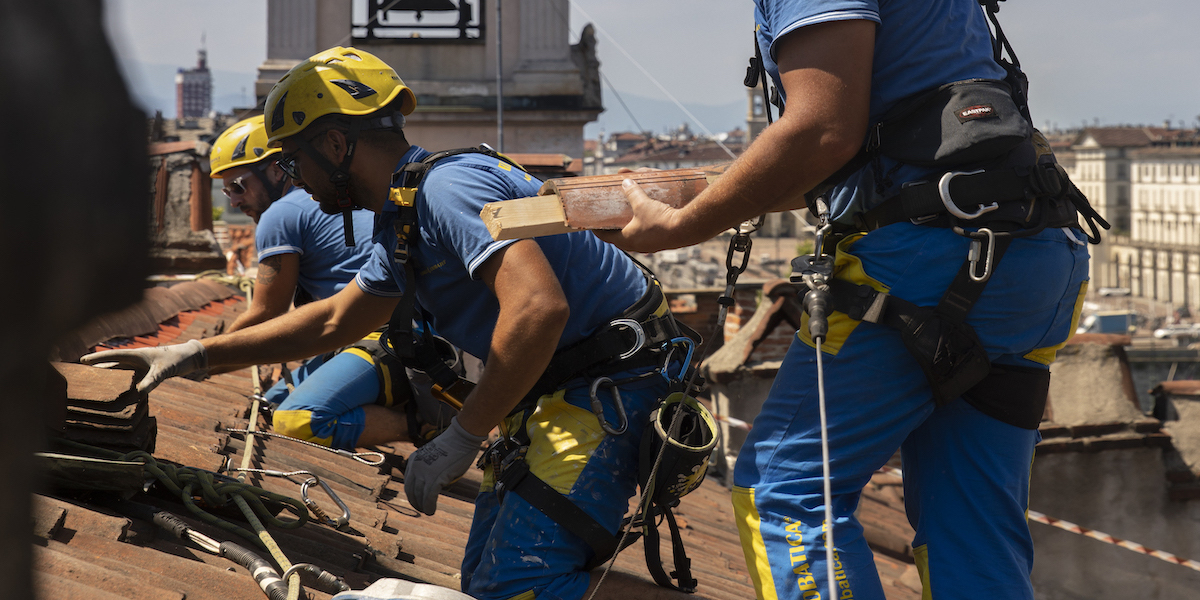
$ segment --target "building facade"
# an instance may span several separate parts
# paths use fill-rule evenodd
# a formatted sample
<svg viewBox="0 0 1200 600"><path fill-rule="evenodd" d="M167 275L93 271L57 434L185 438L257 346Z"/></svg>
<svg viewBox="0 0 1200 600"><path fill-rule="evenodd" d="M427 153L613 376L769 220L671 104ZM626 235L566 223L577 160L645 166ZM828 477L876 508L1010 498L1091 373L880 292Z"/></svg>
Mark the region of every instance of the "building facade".
<svg viewBox="0 0 1200 600"><path fill-rule="evenodd" d="M484 0L268 0L268 52L256 83L256 96L261 100L275 82L295 64L326 48L351 45L367 50L391 65L418 97L418 110L407 118L406 134L412 142L434 150L487 143L510 153L559 153L578 158L583 154L583 127L602 111L595 37L591 26L585 28L577 44L569 44L568 0L526 0L504 3L501 7ZM503 92L502 110L497 111L498 90ZM503 135L497 122L503 118Z"/></svg>
<svg viewBox="0 0 1200 600"><path fill-rule="evenodd" d="M1072 178L1094 206L1114 227L1104 235L1104 244L1092 249L1092 288L1127 288L1133 297L1155 300L1193 311L1200 307L1200 132L1195 130L1156 128L1098 128L1084 131L1074 146L1075 166L1071 171Z"/></svg>
<svg viewBox="0 0 1200 600"><path fill-rule="evenodd" d="M190 69L178 69L176 76L176 119L182 119L208 117L212 111L212 77L206 63L206 50L198 50L197 67Z"/></svg>

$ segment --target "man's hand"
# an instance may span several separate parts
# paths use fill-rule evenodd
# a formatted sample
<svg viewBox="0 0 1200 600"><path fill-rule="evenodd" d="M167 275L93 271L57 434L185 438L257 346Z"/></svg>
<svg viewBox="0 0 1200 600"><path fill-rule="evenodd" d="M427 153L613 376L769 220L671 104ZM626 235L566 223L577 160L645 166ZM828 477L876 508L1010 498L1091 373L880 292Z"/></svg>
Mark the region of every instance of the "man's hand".
<svg viewBox="0 0 1200 600"><path fill-rule="evenodd" d="M625 179L622 183L622 190L629 202L633 215L631 220L622 230L597 230L593 233L602 240L628 251L649 253L665 249L683 247L696 242L681 239L674 226L679 211L664 203L653 200L631 179Z"/></svg>
<svg viewBox="0 0 1200 600"><path fill-rule="evenodd" d="M475 460L485 436L474 436L463 428L456 417L451 420L449 428L408 457L404 486L409 503L417 510L427 515L433 515L436 510L438 496L445 487L466 473Z"/></svg>
<svg viewBox="0 0 1200 600"><path fill-rule="evenodd" d="M105 351L89 354L80 358L80 363L105 368L117 367L134 370L141 378L137 385L137 391L146 394L167 378L184 375L207 369L208 363L205 348L199 340L192 340L187 343L160 347Z"/></svg>

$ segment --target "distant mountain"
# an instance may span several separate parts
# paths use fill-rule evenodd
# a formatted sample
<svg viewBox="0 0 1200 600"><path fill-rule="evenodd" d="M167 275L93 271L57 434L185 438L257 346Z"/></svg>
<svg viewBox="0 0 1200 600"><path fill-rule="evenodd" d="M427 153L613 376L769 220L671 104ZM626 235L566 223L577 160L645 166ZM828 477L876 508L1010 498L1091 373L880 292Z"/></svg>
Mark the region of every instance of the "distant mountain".
<svg viewBox="0 0 1200 600"><path fill-rule="evenodd" d="M585 138L592 139L597 137L602 129L607 134L626 131L638 132L639 128L658 134L673 130L686 122L693 133L704 134L704 130L695 123L677 106L668 99L656 99L625 93L620 93L620 100L606 88L603 93L603 102L605 110L596 121L585 126ZM735 101L730 103L714 105L689 102L682 102L687 109L706 127L715 135L738 128L745 129L746 101Z"/></svg>

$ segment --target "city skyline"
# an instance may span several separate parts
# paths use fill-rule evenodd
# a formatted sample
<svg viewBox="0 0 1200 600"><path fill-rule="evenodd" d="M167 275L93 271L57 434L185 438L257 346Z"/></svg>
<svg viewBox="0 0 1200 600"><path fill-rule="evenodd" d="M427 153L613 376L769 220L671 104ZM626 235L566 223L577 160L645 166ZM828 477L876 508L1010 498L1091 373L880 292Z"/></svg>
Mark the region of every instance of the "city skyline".
<svg viewBox="0 0 1200 600"><path fill-rule="evenodd" d="M1200 39L1190 33L1189 26L1200 18L1200 4L1178 0L1144 0L1133 13L1128 3L1111 0L1059 0L1044 2L1010 0L1003 3L999 17L1031 81L1031 102L1038 127L1068 129L1088 125L1144 124L1192 127L1198 125L1200 82L1189 76L1200 64ZM643 129L658 132L689 120L658 87L682 101L695 113L709 107L738 111L729 121L741 120L746 93L740 83L751 50L752 3L721 0L695 0L685 12L673 3L636 3L631 0L572 0L570 40L574 43L583 24L594 21L598 29L598 50L603 74L634 112L632 120L606 83L603 122L639 123ZM116 52L136 97L148 109L174 106L174 98L161 92L174 84L161 81L164 74L193 63L202 35L206 36L214 83L214 106L222 110L252 102L255 71L266 57L266 0L156 3L148 0L106 0L106 19ZM729 126L709 117L688 125L696 132L727 130ZM657 110L633 107L643 102L665 104ZM625 53L642 63L639 69ZM608 128L609 132L633 128Z"/></svg>

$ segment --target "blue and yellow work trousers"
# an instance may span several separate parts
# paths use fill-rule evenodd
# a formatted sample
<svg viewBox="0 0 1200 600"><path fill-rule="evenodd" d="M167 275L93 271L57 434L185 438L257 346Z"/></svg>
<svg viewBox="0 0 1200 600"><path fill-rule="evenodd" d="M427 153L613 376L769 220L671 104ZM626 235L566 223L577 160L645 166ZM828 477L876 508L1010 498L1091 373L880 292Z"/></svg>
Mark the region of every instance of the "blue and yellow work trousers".
<svg viewBox="0 0 1200 600"><path fill-rule="evenodd" d="M907 516L916 533L912 544L926 598L1031 599L1032 543L1025 515L1030 472L1038 432L1006 424L980 412L960 398L936 407L924 374L904 346L898 332L883 325L855 321L837 311L831 315L829 338L823 345L832 491L835 595L839 600L884 600L884 593L862 528L855 516L861 492L875 471L901 449ZM733 499L745 556L760 599L828 599L821 445L815 349L803 326L784 360L773 387L739 455L735 470ZM1075 327L1087 283L1088 257L1082 234L1055 229L1012 242L967 320L980 337L993 363L1046 368ZM969 242L951 231L900 223L842 241L836 259L836 277L883 290L921 306L935 306L966 257Z"/></svg>
<svg viewBox="0 0 1200 600"><path fill-rule="evenodd" d="M273 414L274 432L339 449L354 450L365 425L363 406L377 403L387 405L392 397L391 390L384 390L376 363L377 358L362 348L352 346L334 354L327 354L312 358L291 373L295 389L289 393L284 381L279 382L263 395L268 401L277 405Z"/></svg>
<svg viewBox="0 0 1200 600"><path fill-rule="evenodd" d="M628 418L628 430L619 436L606 434L591 408L587 382L541 397L525 425L530 441L526 459L533 474L564 495L615 535L637 486L639 444L650 414L667 392L666 380L657 375L618 387ZM515 493L496 493L493 469L487 466L466 548L462 571L462 590L478 599L579 600L589 586L589 573L582 569L593 555L589 546ZM602 393L606 421L618 423L610 392L605 388ZM507 427L520 427L520 414L507 420ZM635 373L631 372L610 376L616 381Z"/></svg>

